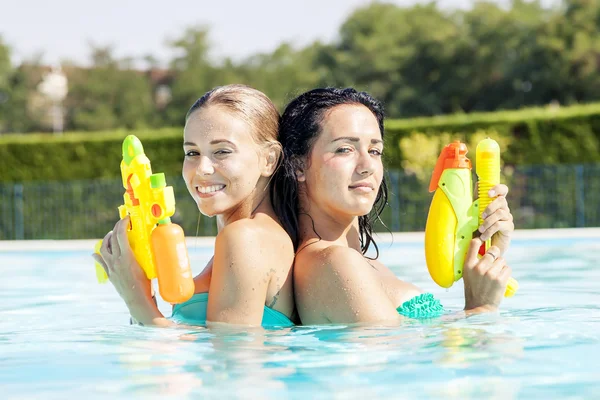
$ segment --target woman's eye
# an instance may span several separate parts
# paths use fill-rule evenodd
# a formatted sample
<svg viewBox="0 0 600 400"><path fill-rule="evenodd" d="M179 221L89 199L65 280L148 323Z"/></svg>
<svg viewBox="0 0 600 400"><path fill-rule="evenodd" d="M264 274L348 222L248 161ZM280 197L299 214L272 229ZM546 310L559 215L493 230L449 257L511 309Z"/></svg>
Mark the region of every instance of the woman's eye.
<svg viewBox="0 0 600 400"><path fill-rule="evenodd" d="M215 155L225 155L233 153L229 150L217 150L216 152L215 150Z"/></svg>
<svg viewBox="0 0 600 400"><path fill-rule="evenodd" d="M185 156L188 157L194 157L199 155L199 152L198 152L194 150L190 150L186 152L185 151Z"/></svg>
<svg viewBox="0 0 600 400"><path fill-rule="evenodd" d="M370 153L377 156L381 156L383 152L382 150L376 149L372 149L371 148Z"/></svg>
<svg viewBox="0 0 600 400"><path fill-rule="evenodd" d="M351 148L347 147L343 147L336 150L336 153L345 154L345 153L349 153L353 150Z"/></svg>

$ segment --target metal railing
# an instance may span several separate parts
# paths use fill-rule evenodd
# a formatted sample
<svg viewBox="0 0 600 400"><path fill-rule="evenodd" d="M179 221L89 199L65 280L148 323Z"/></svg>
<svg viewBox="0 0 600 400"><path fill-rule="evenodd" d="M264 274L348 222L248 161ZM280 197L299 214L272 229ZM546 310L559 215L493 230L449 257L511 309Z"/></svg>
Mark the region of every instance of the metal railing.
<svg viewBox="0 0 600 400"><path fill-rule="evenodd" d="M0 240L55 239L72 239L101 238L113 227L118 218L117 206L122 203L123 189L120 179L106 180L55 182L0 183ZM594 165L570 165L519 167L512 170L504 169L503 178L511 189L508 198L517 229L580 227L600 227L600 164ZM389 205L381 218L386 226L376 226L377 231L423 231L432 194L428 192L428 181L398 170L390 170L387 175L389 186ZM178 210L172 219L183 227L187 235L212 236L216 234L215 218L200 217L196 205L188 193L184 183L181 179L167 183L174 187Z"/></svg>

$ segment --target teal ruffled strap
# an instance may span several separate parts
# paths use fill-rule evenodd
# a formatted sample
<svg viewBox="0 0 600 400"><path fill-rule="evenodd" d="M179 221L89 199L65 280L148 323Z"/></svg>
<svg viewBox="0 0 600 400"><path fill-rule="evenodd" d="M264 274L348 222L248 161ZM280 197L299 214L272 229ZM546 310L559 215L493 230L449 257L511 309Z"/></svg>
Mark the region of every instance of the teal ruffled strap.
<svg viewBox="0 0 600 400"><path fill-rule="evenodd" d="M444 309L439 300L435 299L431 293L423 293L405 302L397 308L398 313L409 318L419 319L423 319L439 317L444 313Z"/></svg>

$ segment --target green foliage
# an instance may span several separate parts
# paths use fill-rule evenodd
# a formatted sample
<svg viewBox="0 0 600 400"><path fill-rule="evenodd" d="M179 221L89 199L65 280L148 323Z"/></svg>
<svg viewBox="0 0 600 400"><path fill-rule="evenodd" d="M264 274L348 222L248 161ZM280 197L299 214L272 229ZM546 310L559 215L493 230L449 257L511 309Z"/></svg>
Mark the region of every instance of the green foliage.
<svg viewBox="0 0 600 400"><path fill-rule="evenodd" d="M69 76L69 95L66 102L68 116L67 121L67 126L82 130L94 131L121 128L132 129L138 129L147 127L154 109L151 85L145 75L121 65L113 56L111 48L94 48L92 52L93 68L87 69L73 69Z"/></svg>
<svg viewBox="0 0 600 400"><path fill-rule="evenodd" d="M11 84L12 68L10 60L10 52L8 47L4 44L1 35L0 37L0 132L7 125L7 121L10 117L7 105L9 98L9 92L11 88Z"/></svg>
<svg viewBox="0 0 600 400"><path fill-rule="evenodd" d="M218 60L211 56L212 45L208 29L203 26L189 26L167 43L175 55L167 64L169 69L161 69L155 57L147 55L142 59L149 67L149 71L134 71L134 58L115 59L111 47L90 47L91 68L63 65L69 81L65 126L67 130L139 129L182 125L186 111L195 100L214 87L230 83L243 83L264 91L281 110L288 101L302 91L319 86L353 87L370 92L384 103L388 117L395 118L517 109L527 106L583 104L600 100L600 32L597 28L600 17L600 3L596 0L567 0L552 8L545 8L540 1L514 0L504 7L488 1L478 1L468 10L444 10L433 3L403 7L388 3L375 2L355 10L341 25L336 39L328 43L315 42L300 48L283 42L271 52L256 54L241 60L234 58ZM0 132L30 132L50 130L47 110L35 92L43 71L39 61L28 61L13 69L10 63L8 48L0 41L0 96L9 100L0 103ZM579 127L571 133L572 141L578 140L587 128ZM526 121L526 131L532 133L537 128ZM497 128L499 134L510 127L504 125ZM473 129L486 129L490 126L479 126Z"/></svg>
<svg viewBox="0 0 600 400"><path fill-rule="evenodd" d="M11 73L10 50L3 42L2 36L0 36L0 92L7 90L9 83L9 78Z"/></svg>
<svg viewBox="0 0 600 400"><path fill-rule="evenodd" d="M146 153L152 161L153 171L167 173L167 176L179 176L181 172L181 162L183 158L181 129L163 129L154 131L119 131L87 133L83 132L72 133L56 136L46 134L28 135L7 135L0 137L0 181L9 182L36 181L55 181L108 178L120 177L120 168L122 141L129 134L134 134L142 140Z"/></svg>
<svg viewBox="0 0 600 400"><path fill-rule="evenodd" d="M186 112L193 103L208 90L215 86L222 85L219 70L209 62L209 53L208 30L203 27L191 27L186 29L182 36L170 42L170 47L180 55L171 61L170 67L174 74L174 80L171 86L172 98L164 113L164 120L166 124L172 126L183 125Z"/></svg>
<svg viewBox="0 0 600 400"><path fill-rule="evenodd" d="M36 100L39 100L39 96L35 96L37 86L42 78L42 71L40 67L39 60L34 59L25 64L21 65L20 67L10 71L8 89L5 93L6 101L0 104L0 122L0 131L19 132L36 131L40 131L44 129L44 117L43 112L39 112Z"/></svg>
<svg viewBox="0 0 600 400"><path fill-rule="evenodd" d="M315 67L314 60L323 46L317 42L303 49L297 50L287 43L281 44L273 53L256 55L249 58L241 65L237 67L237 73L232 76L242 76L242 81L268 94L273 102L281 107L288 103L291 99L303 92L318 86L322 75L327 72L323 68Z"/></svg>
<svg viewBox="0 0 600 400"><path fill-rule="evenodd" d="M477 141L488 135L497 140L502 147L502 157L505 165L513 165L595 163L600 162L600 104L559 108L535 108L509 112L461 114L436 117L386 121L385 163L390 168L403 169L423 180L435 163L440 150L445 144L458 139L468 144L472 160ZM0 136L0 181L9 182L111 178L120 176L118 167L121 157L121 144L124 137L131 133L140 137L156 171L165 171L169 176L180 175L182 156L182 128L163 128L158 130L75 132L57 136L47 134L7 135Z"/></svg>
<svg viewBox="0 0 600 400"><path fill-rule="evenodd" d="M386 163L389 167L387 179L390 186L389 206L381 217L385 225L376 225L376 231L410 231L423 229L431 197L428 188L431 171L442 146L456 139L465 140L471 152L469 156L473 162L476 143L488 134L500 143L504 163L503 180L511 189L511 205L517 226L524 228L550 228L580 226L597 226L600 222L597 204L600 191L600 164L585 166L579 164L599 160L597 128L600 104L552 110L536 109L490 114L477 114L407 120L389 120L387 126ZM182 129L163 129L151 131L111 131L90 133L80 132L58 136L42 134L0 136L0 239L46 239L99 237L112 228L117 218L116 208L122 201L123 190L120 179L121 145L125 135L134 134L141 139L154 171L166 173L168 184L174 187L178 210L173 219L182 226L188 235L215 235L214 219L200 217L196 205L189 195L181 177L182 149ZM531 164L533 160L543 160L547 163L571 163L575 165L558 165L528 168L520 163Z"/></svg>
<svg viewBox="0 0 600 400"><path fill-rule="evenodd" d="M471 144L470 149L482 134L488 134L500 142L503 148L503 161L509 165L555 164L566 163L591 163L600 162L600 103L586 105L557 108L534 108L508 112L462 114L388 121L386 125L386 155L389 166L398 168L411 167L416 163L422 167L431 167L431 155L439 153L439 149L450 140L458 139ZM423 148L426 152L422 161L418 161Z"/></svg>

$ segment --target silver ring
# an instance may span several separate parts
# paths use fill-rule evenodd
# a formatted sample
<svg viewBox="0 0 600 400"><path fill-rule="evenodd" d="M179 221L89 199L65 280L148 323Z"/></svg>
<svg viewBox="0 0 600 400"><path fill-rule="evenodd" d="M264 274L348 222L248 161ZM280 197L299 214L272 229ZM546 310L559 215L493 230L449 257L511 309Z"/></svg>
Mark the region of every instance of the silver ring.
<svg viewBox="0 0 600 400"><path fill-rule="evenodd" d="M487 254L491 255L493 257L493 261L497 261L495 260L499 257L497 256L491 252L488 251Z"/></svg>

